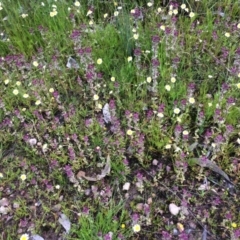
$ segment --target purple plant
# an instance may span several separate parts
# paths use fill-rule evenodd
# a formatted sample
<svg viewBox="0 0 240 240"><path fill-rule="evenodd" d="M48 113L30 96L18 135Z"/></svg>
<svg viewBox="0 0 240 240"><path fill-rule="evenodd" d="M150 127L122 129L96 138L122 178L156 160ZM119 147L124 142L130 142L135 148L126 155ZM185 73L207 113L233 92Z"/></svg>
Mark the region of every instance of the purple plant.
<svg viewBox="0 0 240 240"><path fill-rule="evenodd" d="M66 165L63 169L67 175L69 179L70 178L73 176L74 176L74 174L72 170L72 167L70 165Z"/></svg>

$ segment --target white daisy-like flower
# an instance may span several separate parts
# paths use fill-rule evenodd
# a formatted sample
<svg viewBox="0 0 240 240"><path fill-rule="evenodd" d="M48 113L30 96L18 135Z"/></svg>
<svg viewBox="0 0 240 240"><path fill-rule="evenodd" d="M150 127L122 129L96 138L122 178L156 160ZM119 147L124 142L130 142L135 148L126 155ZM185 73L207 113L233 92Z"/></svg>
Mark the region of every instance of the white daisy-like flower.
<svg viewBox="0 0 240 240"><path fill-rule="evenodd" d="M93 97L94 102L95 101L99 100L99 97L96 93Z"/></svg>
<svg viewBox="0 0 240 240"><path fill-rule="evenodd" d="M25 181L27 177L26 174L21 174L20 179L23 181Z"/></svg>
<svg viewBox="0 0 240 240"><path fill-rule="evenodd" d="M23 234L22 236L21 234L20 240L29 240L29 235L27 234Z"/></svg>
<svg viewBox="0 0 240 240"><path fill-rule="evenodd" d="M4 82L5 86L6 85L11 81L9 79L5 79Z"/></svg>
<svg viewBox="0 0 240 240"><path fill-rule="evenodd" d="M173 12L174 15L177 15L178 14L178 10L176 9L174 9Z"/></svg>
<svg viewBox="0 0 240 240"><path fill-rule="evenodd" d="M138 35L137 33L133 35L133 37L136 41L139 37L139 33Z"/></svg>
<svg viewBox="0 0 240 240"><path fill-rule="evenodd" d="M147 77L147 80L145 80L149 83L151 83L152 79L151 77Z"/></svg>
<svg viewBox="0 0 240 240"><path fill-rule="evenodd" d="M80 7L80 2L79 1L75 1L74 5L77 7Z"/></svg>
<svg viewBox="0 0 240 240"><path fill-rule="evenodd" d="M175 108L174 111L175 114L179 114L180 113L180 109L179 108Z"/></svg>
<svg viewBox="0 0 240 240"><path fill-rule="evenodd" d="M165 147L165 149L171 149L171 144L167 144Z"/></svg>
<svg viewBox="0 0 240 240"><path fill-rule="evenodd" d="M158 112L157 117L162 118L164 117L164 114L163 113L159 113Z"/></svg>
<svg viewBox="0 0 240 240"><path fill-rule="evenodd" d="M21 17L23 18L25 18L29 15L27 14L22 14Z"/></svg>
<svg viewBox="0 0 240 240"><path fill-rule="evenodd" d="M194 104L195 103L195 99L192 97L189 98L189 103Z"/></svg>
<svg viewBox="0 0 240 240"><path fill-rule="evenodd" d="M186 10L186 4L183 4L179 7L184 10L185 8Z"/></svg>
<svg viewBox="0 0 240 240"><path fill-rule="evenodd" d="M169 91L171 90L171 86L170 85L166 85L165 88L168 92Z"/></svg>
<svg viewBox="0 0 240 240"><path fill-rule="evenodd" d="M141 228L142 227L138 224L136 224L133 226L133 230L135 233L140 232Z"/></svg>
<svg viewBox="0 0 240 240"><path fill-rule="evenodd" d="M132 57L130 55L127 59L128 62L131 62L132 61Z"/></svg>
<svg viewBox="0 0 240 240"><path fill-rule="evenodd" d="M128 129L126 133L128 133L126 134L130 136L134 133L133 132L131 129Z"/></svg>
<svg viewBox="0 0 240 240"><path fill-rule="evenodd" d="M97 58L97 64L100 65L101 65L103 61L102 60L100 57L98 60Z"/></svg>
<svg viewBox="0 0 240 240"><path fill-rule="evenodd" d="M194 12L190 12L189 17L192 18L196 15L195 14ZM185 8L185 10L186 10L186 9Z"/></svg>
<svg viewBox="0 0 240 240"><path fill-rule="evenodd" d="M14 95L18 95L19 91L16 89L14 89L13 92Z"/></svg>
<svg viewBox="0 0 240 240"><path fill-rule="evenodd" d="M39 101L38 99L35 103L36 106L40 105L41 103L40 99Z"/></svg>
<svg viewBox="0 0 240 240"><path fill-rule="evenodd" d="M183 133L183 135L187 136L188 134L189 136L189 132L186 130L184 130Z"/></svg>
<svg viewBox="0 0 240 240"><path fill-rule="evenodd" d="M39 65L37 61L33 61L33 66L38 67Z"/></svg>
<svg viewBox="0 0 240 240"><path fill-rule="evenodd" d="M166 28L165 25L161 25L160 28L161 30L165 31Z"/></svg>

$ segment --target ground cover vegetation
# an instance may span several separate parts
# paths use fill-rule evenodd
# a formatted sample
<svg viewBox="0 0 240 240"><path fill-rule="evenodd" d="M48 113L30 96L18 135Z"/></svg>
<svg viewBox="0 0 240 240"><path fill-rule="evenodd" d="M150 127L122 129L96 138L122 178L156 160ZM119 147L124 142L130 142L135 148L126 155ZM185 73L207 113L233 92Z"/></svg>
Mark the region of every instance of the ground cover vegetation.
<svg viewBox="0 0 240 240"><path fill-rule="evenodd" d="M98 0L86 1L44 0L40 1L18 0L2 0L0 4L0 202L0 240L20 239L24 240L91 239L203 239L240 239L239 173L240 169L240 44L240 1L221 0L157 1L132 0L126 1Z"/></svg>

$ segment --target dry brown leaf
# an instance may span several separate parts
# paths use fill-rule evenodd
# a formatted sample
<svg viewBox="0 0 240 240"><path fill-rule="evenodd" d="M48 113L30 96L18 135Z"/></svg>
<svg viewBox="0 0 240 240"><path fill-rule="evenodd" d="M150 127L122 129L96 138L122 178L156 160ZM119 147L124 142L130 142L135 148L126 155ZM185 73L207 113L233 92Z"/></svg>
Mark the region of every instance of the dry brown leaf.
<svg viewBox="0 0 240 240"><path fill-rule="evenodd" d="M85 172L84 175L82 177L87 180L90 181L98 181L102 179L107 175L110 173L111 169L110 157L108 154L106 164L104 168L101 172L101 174L99 174L95 177L93 177L85 176Z"/></svg>

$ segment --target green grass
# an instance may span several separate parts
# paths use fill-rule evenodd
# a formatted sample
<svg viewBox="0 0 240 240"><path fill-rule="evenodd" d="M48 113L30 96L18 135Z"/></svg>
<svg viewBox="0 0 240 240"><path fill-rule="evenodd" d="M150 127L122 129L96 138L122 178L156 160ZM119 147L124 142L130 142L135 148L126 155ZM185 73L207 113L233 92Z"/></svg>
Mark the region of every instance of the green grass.
<svg viewBox="0 0 240 240"><path fill-rule="evenodd" d="M177 233L176 239L183 239L188 230L196 240L206 224L211 239L237 239L240 234L239 201L237 197L239 190L239 121L240 117L239 98L240 79L239 56L239 3L227 0L215 1L182 1L172 7L167 1L161 1L151 6L150 1L137 0L133 1L84 1L78 6L77 2L61 1L19 1L2 0L0 8L0 113L0 230L2 239L20 239L23 234L37 234L46 239L57 239L65 235L64 228L57 219L63 212L71 223L71 228L65 239L167 239L177 227L177 223L184 224L185 231ZM202 167L190 160L202 161L206 156L220 167L229 177L234 186L230 186L217 173L206 167ZM172 216L167 208L171 202L183 207L180 215ZM105 122L103 110L108 103L111 122ZM75 60L78 67L67 68L69 56ZM141 232L134 232L133 226L140 223ZM198 189L206 180L209 188L202 190ZM130 189L123 189L125 183L130 183ZM196 228L189 226L189 222L195 223ZM27 179L20 179L25 174ZM186 4L185 10L181 4Z"/></svg>

